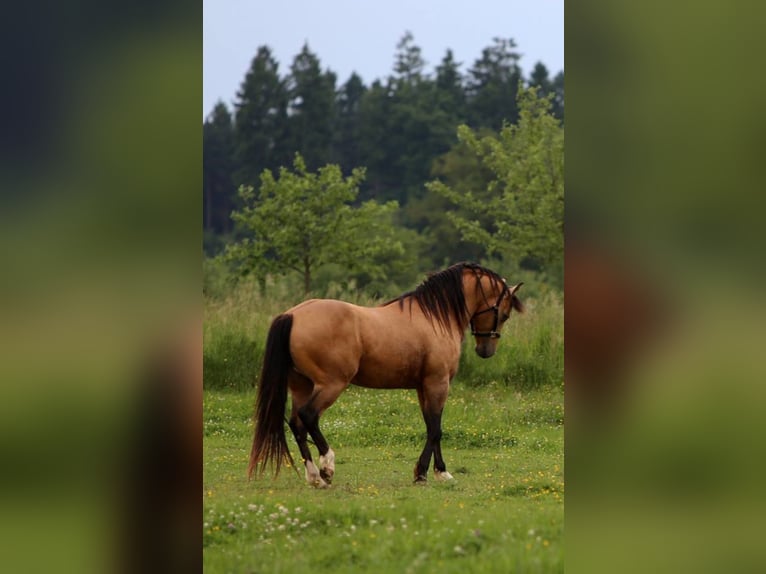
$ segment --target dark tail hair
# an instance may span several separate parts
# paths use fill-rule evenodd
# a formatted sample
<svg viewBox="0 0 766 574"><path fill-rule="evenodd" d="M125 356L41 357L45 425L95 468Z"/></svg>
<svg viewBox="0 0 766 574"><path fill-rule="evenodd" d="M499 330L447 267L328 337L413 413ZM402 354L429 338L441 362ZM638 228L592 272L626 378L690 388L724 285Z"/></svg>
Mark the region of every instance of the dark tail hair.
<svg viewBox="0 0 766 574"><path fill-rule="evenodd" d="M271 463L276 463L275 476L278 475L282 462L289 462L293 466L295 465L286 442L284 422L288 388L287 377L289 370L292 366L292 359L290 353L290 335L294 317L289 314L281 314L274 319L269 330L258 388L255 412L255 431L248 469L248 477L252 478L253 472L259 465L258 474L262 474L266 466Z"/></svg>

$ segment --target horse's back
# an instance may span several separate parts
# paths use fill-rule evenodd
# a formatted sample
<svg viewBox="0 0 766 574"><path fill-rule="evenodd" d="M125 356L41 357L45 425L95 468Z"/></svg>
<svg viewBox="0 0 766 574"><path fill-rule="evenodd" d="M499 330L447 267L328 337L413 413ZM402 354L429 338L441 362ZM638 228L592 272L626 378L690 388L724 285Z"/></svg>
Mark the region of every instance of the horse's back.
<svg viewBox="0 0 766 574"><path fill-rule="evenodd" d="M413 315L409 308L402 309L395 305L380 307L364 307L336 300L312 298L286 311L294 316L291 338L291 353L297 370L312 379L339 379L366 387L381 388L415 388L426 373L437 370L451 377L457 367L461 340L437 336L437 330L416 311Z"/></svg>
<svg viewBox="0 0 766 574"><path fill-rule="evenodd" d="M330 299L308 299L285 312L294 316L295 327L307 333L320 331L325 335L330 331L340 332L354 327L358 306L342 301Z"/></svg>

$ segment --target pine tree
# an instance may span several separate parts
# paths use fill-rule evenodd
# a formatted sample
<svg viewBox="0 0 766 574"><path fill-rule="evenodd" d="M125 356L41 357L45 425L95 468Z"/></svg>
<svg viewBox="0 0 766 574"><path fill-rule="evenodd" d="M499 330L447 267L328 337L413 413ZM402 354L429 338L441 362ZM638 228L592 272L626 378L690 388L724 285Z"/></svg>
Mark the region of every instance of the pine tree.
<svg viewBox="0 0 766 574"><path fill-rule="evenodd" d="M203 228L207 233L221 234L229 232L231 228L230 212L233 208L236 191L232 181L232 174L234 170L234 138L233 119L226 105L219 100L203 124Z"/></svg>
<svg viewBox="0 0 766 574"><path fill-rule="evenodd" d="M564 72L560 71L554 78L552 83L553 87L552 110L552 114L563 122L564 120Z"/></svg>
<svg viewBox="0 0 766 574"><path fill-rule="evenodd" d="M397 44L397 52L395 56L394 74L393 79L395 84L407 84L412 85L418 82L422 79L426 63L422 57L422 51L420 47L414 44L414 35L408 30Z"/></svg>
<svg viewBox="0 0 766 574"><path fill-rule="evenodd" d="M460 120L464 119L466 101L462 75L459 69L462 64L455 62L452 50L448 49L440 64L436 68L436 80L435 80L438 96L437 105L447 113L456 118L455 124Z"/></svg>
<svg viewBox="0 0 766 574"><path fill-rule="evenodd" d="M553 85L549 77L549 73L547 67L541 62L537 62L534 67L530 75L529 81L528 83L529 87L536 87L538 93L541 97L545 97L553 91Z"/></svg>
<svg viewBox="0 0 766 574"><path fill-rule="evenodd" d="M516 102L516 96L521 78L521 71L518 64L521 55L514 51L516 44L512 39L493 38L494 44L484 49L481 58L477 60L469 71L468 93L470 122L473 127L487 127L496 131L502 127L504 122L515 123L518 117L518 110Z"/></svg>
<svg viewBox="0 0 766 574"><path fill-rule="evenodd" d="M336 106L337 112L335 133L333 149L335 162L339 164L343 170L350 169L354 166L362 165L359 147L360 143L360 120L361 102L367 90L360 76L353 72L336 96Z"/></svg>
<svg viewBox="0 0 766 574"><path fill-rule="evenodd" d="M533 87L537 88L537 93L542 97L547 97L551 96L551 113L560 120L563 121L564 109L564 78L563 71L558 73L551 81L547 67L539 61L535 66L532 72L528 83L529 87Z"/></svg>
<svg viewBox="0 0 766 574"><path fill-rule="evenodd" d="M288 90L289 100L286 144L291 154L300 153L309 169L315 169L327 163L331 157L336 114L335 99L336 75L330 71L322 72L319 59L305 43L300 53L294 58L288 78Z"/></svg>
<svg viewBox="0 0 766 574"><path fill-rule="evenodd" d="M277 61L272 57L270 49L266 46L259 47L237 95L235 120L236 148L235 152L239 166L235 179L238 184L256 184L263 169L274 169L290 161L290 153L284 148L287 125L287 92L285 81L279 77Z"/></svg>

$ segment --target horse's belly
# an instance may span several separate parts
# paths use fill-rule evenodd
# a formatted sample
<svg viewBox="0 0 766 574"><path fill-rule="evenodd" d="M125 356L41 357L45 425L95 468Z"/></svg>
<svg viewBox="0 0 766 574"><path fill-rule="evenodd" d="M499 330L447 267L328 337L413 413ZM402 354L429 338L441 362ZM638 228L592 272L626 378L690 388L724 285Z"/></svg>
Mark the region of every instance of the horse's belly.
<svg viewBox="0 0 766 574"><path fill-rule="evenodd" d="M459 358L459 353L450 353L450 357L441 353L439 361L429 360L428 354L414 354L410 356L404 353L388 355L388 360L384 360L382 355L372 356L368 354L362 356L356 375L352 381L355 385L371 388L413 389L419 386L425 378L434 378L451 380L457 369Z"/></svg>
<svg viewBox="0 0 766 574"><path fill-rule="evenodd" d="M367 359L363 359L360 363L359 369L352 382L359 386L370 388L416 388L419 382L421 369L417 366L413 365L399 365L383 364Z"/></svg>

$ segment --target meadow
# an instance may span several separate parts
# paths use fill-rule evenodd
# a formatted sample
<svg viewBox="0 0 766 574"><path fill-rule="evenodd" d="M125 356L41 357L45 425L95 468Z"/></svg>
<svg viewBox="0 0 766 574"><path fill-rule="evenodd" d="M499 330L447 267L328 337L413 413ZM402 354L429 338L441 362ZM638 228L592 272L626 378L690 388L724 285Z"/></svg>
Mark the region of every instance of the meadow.
<svg viewBox="0 0 766 574"><path fill-rule="evenodd" d="M439 572L563 572L564 439L563 434L563 314L561 301L553 295L527 301L527 314L513 317L504 330L498 353L492 359L480 360L467 345L444 412L442 447L447 467L456 479L445 483L434 482L431 473L427 485L412 485L412 470L426 438L415 391L349 388L322 417L322 430L336 453L336 472L331 489L317 491L306 484L302 469L285 468L277 478L267 475L248 481L246 471L253 430L254 381L260 365L264 339L271 317L288 307L286 294L263 296L255 286L242 287L227 298L206 300L205 353L203 511L203 557L205 572L367 572L396 573ZM340 298L370 305L374 302L337 294ZM298 450L288 433L294 457Z"/></svg>

